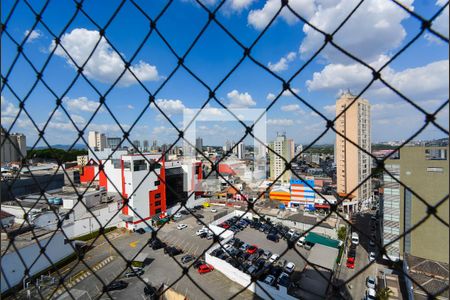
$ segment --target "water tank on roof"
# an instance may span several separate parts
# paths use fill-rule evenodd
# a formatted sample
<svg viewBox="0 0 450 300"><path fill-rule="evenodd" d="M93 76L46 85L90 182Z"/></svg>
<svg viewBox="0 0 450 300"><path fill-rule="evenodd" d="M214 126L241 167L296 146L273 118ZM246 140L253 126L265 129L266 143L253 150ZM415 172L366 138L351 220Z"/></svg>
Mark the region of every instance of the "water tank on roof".
<svg viewBox="0 0 450 300"><path fill-rule="evenodd" d="M52 197L50 198L48 198L48 203L50 204L54 204L54 198Z"/></svg>
<svg viewBox="0 0 450 300"><path fill-rule="evenodd" d="M58 197L54 197L56 198L53 198L54 204L57 205L61 205L63 202L62 198Z"/></svg>

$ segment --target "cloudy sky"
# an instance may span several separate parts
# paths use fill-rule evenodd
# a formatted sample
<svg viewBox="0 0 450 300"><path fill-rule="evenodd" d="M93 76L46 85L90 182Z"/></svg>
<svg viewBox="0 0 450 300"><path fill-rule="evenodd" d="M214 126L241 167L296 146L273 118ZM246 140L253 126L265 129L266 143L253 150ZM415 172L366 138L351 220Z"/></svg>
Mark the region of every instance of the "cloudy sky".
<svg viewBox="0 0 450 300"><path fill-rule="evenodd" d="M208 14L202 6L190 0L176 0L167 8L165 1L135 1L142 11L127 0L111 21L120 1L88 1L83 4L83 11L77 11L73 1L52 1L44 8L41 1L31 1L32 8L20 1L11 14L15 0L2 1L2 23L8 18L6 32L1 36L2 50L2 77L8 76L7 84L3 86L1 100L2 126L12 131L26 133L29 146L39 142L37 132L43 129L49 144L72 144L78 136L75 126L86 131L97 130L112 136L120 136L132 127L131 139L154 140L167 143L175 140L176 134L172 124L160 113L159 108L181 129L183 124L183 111L204 106L213 109L222 107L214 100L207 103L209 92L207 86L216 91L217 100L230 109L261 109L272 105L266 115L268 140L273 139L277 132L284 131L298 143L309 144L326 129L324 119L294 96L292 91L328 119L335 116L335 102L341 91L349 89L356 95L373 79L370 70L329 44L298 74L299 69L324 45L324 35L303 22L287 8L280 9L280 0L230 0L221 6L216 16L219 23L211 22L194 46L189 48L208 22ZM366 0L334 36L334 43L378 70L421 31L421 22L390 1ZM448 99L449 89L448 43L425 31L413 44L381 72L383 80L428 112L433 112ZM414 133L424 123L424 115L381 82L376 80L363 95L372 105L372 141L402 140ZM295 12L323 32L332 34L357 4L357 0L289 0L290 6ZM204 145L223 145L226 140L237 140L246 130L237 122L221 122L219 114L217 122L197 122L197 130L204 139ZM447 1L423 1L403 0L403 4L426 18L433 16ZM433 23L432 28L445 36L449 36L448 5ZM441 138L445 135L436 128L430 125L417 139ZM438 123L448 129L448 105L438 116ZM150 23L143 13L154 20L164 8L165 12L156 22L157 31L150 32ZM248 58L243 59L243 47L250 47L259 36L258 42L251 48L251 56L258 64ZM218 0L201 0L211 11L219 5ZM323 136L317 143L331 143L336 137L330 133ZM291 90L283 92L282 83L276 76L287 81L294 77L290 82ZM36 12L42 11L42 23L37 23L31 8ZM184 67L177 68L177 56L185 56ZM149 93L155 94L156 105L149 105ZM22 43L24 55L17 56L17 45ZM100 39L99 30L107 24L104 37ZM43 70L42 80L37 80L36 70ZM19 108L19 99L24 100L25 111ZM83 65L82 76L78 76L77 66ZM267 31L263 31L276 14L277 16ZM129 62L130 71L124 72L125 61ZM57 45L54 37L60 35L62 41ZM57 98L62 99L62 106L56 107ZM104 97L106 106L98 103ZM224 26L234 39L224 31ZM230 77L225 76L235 68Z"/></svg>

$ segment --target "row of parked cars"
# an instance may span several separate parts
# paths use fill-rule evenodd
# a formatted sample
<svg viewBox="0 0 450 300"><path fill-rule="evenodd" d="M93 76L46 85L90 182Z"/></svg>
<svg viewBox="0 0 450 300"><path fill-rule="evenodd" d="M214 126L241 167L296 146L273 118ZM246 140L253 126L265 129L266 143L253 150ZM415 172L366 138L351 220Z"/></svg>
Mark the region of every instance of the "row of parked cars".
<svg viewBox="0 0 450 300"><path fill-rule="evenodd" d="M214 249L210 254L227 262L234 267L252 276L256 276L261 280L270 285L274 286L281 285L287 287L290 285L290 277L295 269L295 264L280 258L278 254L260 248L256 245L251 245L242 241L238 238L233 238L222 247Z"/></svg>

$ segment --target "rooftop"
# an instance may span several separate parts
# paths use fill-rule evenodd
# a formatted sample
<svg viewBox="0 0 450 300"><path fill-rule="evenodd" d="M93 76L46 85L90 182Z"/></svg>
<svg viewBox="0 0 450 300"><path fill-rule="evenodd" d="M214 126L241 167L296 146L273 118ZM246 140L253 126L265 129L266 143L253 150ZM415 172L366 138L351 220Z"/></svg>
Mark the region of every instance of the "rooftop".
<svg viewBox="0 0 450 300"><path fill-rule="evenodd" d="M313 265L322 267L331 271L333 271L336 263L336 259L338 255L339 251L338 249L320 244L316 244L311 250L309 255L308 258L308 262Z"/></svg>

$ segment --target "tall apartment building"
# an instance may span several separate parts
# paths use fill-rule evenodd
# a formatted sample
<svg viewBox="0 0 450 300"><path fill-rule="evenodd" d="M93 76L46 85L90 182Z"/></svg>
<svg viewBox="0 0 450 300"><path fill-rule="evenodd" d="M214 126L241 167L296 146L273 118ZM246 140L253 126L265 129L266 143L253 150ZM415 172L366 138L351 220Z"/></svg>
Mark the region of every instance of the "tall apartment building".
<svg viewBox="0 0 450 300"><path fill-rule="evenodd" d="M121 142L121 138L119 137L108 137L106 141L106 148L110 148L114 150L118 148Z"/></svg>
<svg viewBox="0 0 450 300"><path fill-rule="evenodd" d="M9 139L6 138L3 128L1 128L1 163L5 163L16 162L20 161L27 156L26 142L26 135L19 133L13 133L9 135Z"/></svg>
<svg viewBox="0 0 450 300"><path fill-rule="evenodd" d="M203 151L203 139L199 137L197 138L196 139L195 146L197 150L195 150L196 152L196 156L198 156L201 154L199 153Z"/></svg>
<svg viewBox="0 0 450 300"><path fill-rule="evenodd" d="M269 151L270 169L270 178L275 181L283 172L283 174L278 180L284 183L288 183L291 178L291 170L284 172L285 168L285 163L282 158L289 162L294 156L294 143L292 139L287 139L285 133L282 134L277 134L275 141L271 142L269 146L274 152L279 155L275 155L272 151Z"/></svg>
<svg viewBox="0 0 450 300"><path fill-rule="evenodd" d="M143 151L147 152L148 150L149 152L149 142L148 140L144 140L143 143Z"/></svg>
<svg viewBox="0 0 450 300"><path fill-rule="evenodd" d="M355 190L353 190L371 174L371 157L350 142L351 141L369 153L371 153L370 106L368 100L359 98L355 101L356 97L349 92L344 92L336 103L336 117L348 107L348 109L336 120L335 127L336 131L342 135L336 134L336 147L335 151L337 171L337 192L341 195L347 195L357 203L360 209L362 202L370 200L372 195L371 179L365 182ZM356 211L355 205L349 206L350 212Z"/></svg>
<svg viewBox="0 0 450 300"><path fill-rule="evenodd" d="M243 142L239 142L241 143L238 143L236 147L237 149L237 155L238 159L244 159L245 155L245 146Z"/></svg>
<svg viewBox="0 0 450 300"><path fill-rule="evenodd" d="M444 147L411 146L401 148L397 158L385 160L385 169L404 185L402 185L393 179L386 171L383 175L384 187L384 194L381 202L382 220L381 228L383 245L388 244L416 224L427 215L427 206L412 193L412 191L425 200L427 204L434 206L449 194L449 181L448 146ZM449 234L448 227L440 222L436 217L430 216L427 220L404 237L387 247L387 254L392 260L403 259L403 255L407 254L427 259L449 263ZM447 200L437 209L437 215L448 224L449 220L449 201Z"/></svg>
<svg viewBox="0 0 450 300"><path fill-rule="evenodd" d="M133 148L135 148L137 150L141 150L141 144L139 140L135 140L131 143L133 143Z"/></svg>
<svg viewBox="0 0 450 300"><path fill-rule="evenodd" d="M89 131L88 138L88 144L91 149L97 151L103 151L106 146L106 138L105 134L97 132L98 131Z"/></svg>

